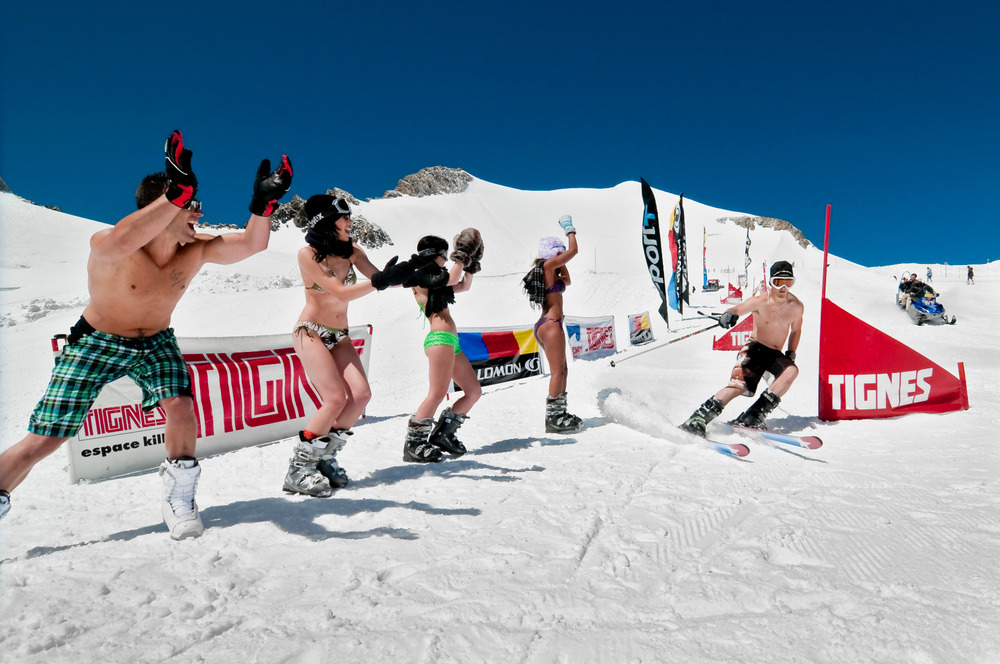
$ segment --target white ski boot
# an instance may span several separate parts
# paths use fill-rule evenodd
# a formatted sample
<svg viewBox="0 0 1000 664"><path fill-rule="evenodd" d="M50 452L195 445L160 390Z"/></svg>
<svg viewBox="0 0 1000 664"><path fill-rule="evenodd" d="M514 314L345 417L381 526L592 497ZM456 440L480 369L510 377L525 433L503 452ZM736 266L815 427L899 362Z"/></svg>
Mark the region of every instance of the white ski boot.
<svg viewBox="0 0 1000 664"><path fill-rule="evenodd" d="M202 469L195 458L183 457L173 461L166 460L159 466L159 473L163 479L165 490L161 508L161 515L170 532L171 538L175 540L198 537L205 531L195 499L195 492Z"/></svg>

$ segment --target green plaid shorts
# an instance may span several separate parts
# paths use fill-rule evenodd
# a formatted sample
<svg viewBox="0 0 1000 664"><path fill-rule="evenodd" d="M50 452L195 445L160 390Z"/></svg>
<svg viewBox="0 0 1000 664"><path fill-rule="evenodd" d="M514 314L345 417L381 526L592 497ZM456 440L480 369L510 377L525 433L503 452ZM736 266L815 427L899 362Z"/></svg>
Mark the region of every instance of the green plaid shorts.
<svg viewBox="0 0 1000 664"><path fill-rule="evenodd" d="M31 415L28 430L35 434L62 438L74 436L84 422L88 412L104 386L124 376L131 378L143 391L142 409L146 411L152 410L162 399L177 396L192 396L189 374L172 329L168 328L150 337L136 338L122 337L97 331L90 332L64 348L62 353L57 357L47 390Z"/></svg>

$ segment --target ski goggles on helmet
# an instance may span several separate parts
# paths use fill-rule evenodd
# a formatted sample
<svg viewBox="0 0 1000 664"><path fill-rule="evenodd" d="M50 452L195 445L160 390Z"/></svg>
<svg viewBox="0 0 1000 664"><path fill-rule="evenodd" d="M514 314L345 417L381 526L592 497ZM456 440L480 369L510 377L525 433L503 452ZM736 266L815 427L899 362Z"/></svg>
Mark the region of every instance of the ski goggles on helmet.
<svg viewBox="0 0 1000 664"><path fill-rule="evenodd" d="M342 197L337 197L332 201L330 206L313 217L309 220L308 225L311 228L324 219L331 217L335 220L341 217L351 218L351 211L348 202Z"/></svg>
<svg viewBox="0 0 1000 664"><path fill-rule="evenodd" d="M795 284L795 277L783 276L772 276L769 280L770 287L775 288L779 288L783 287L790 288Z"/></svg>
<svg viewBox="0 0 1000 664"><path fill-rule="evenodd" d="M447 248L435 249L437 248L426 248L419 251L416 255L420 257L441 257L447 259Z"/></svg>
<svg viewBox="0 0 1000 664"><path fill-rule="evenodd" d="M201 215L202 204L199 200L193 198L184 205L184 209Z"/></svg>

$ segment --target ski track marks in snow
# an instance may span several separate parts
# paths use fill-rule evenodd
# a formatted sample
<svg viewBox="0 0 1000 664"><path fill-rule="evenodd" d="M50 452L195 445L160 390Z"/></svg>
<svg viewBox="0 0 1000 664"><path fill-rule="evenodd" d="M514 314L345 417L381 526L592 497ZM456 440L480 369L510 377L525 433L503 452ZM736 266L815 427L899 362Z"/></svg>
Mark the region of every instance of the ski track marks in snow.
<svg viewBox="0 0 1000 664"><path fill-rule="evenodd" d="M630 502L634 560L644 557L670 571L658 584L677 621L719 620L742 614L737 631L753 624L753 616L775 610L785 614L823 616L815 628L818 661L941 661L938 656L907 645L919 641L922 620L900 621L900 615L942 614L940 653L962 652L962 642L998 625L1000 601L988 594L998 576L990 565L978 573L952 565L951 561L972 559L997 539L997 499L983 500L989 493L988 482L945 476L928 486L925 478L907 477L904 450L878 452L882 456L901 454L900 477L869 477L862 457L847 466L835 463L814 464L801 454L774 454L785 448L751 444L753 464L733 464L706 448L697 452L720 457L714 466L699 465L701 491L673 491L665 480L656 486L657 500L646 504L639 495ZM696 449L655 408L627 390L606 390L600 405L602 412L616 423L645 433L664 447L671 460L658 468L659 474L685 473L682 465ZM858 629L885 648L872 654L854 650ZM992 614L969 617L963 607L969 604L994 607ZM724 586L705 581L712 575L730 577ZM956 492L966 495L957 512L952 509ZM648 532L640 530L644 521L658 524ZM937 512L926 508L935 504L948 505ZM657 484L654 472L645 484ZM933 587L933 600L925 590Z"/></svg>

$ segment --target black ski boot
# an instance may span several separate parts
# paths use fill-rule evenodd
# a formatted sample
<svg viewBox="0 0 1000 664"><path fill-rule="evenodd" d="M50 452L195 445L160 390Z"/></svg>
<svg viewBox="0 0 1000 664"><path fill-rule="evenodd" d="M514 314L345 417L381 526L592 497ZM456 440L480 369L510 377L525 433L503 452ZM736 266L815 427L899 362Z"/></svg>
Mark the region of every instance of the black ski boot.
<svg viewBox="0 0 1000 664"><path fill-rule="evenodd" d="M704 402L679 428L699 436L705 437L707 424L721 414L724 406L717 398L713 396Z"/></svg>
<svg viewBox="0 0 1000 664"><path fill-rule="evenodd" d="M335 489L325 475L318 470L317 466L325 454L330 441L324 437L305 440L304 432L300 431L298 443L294 447L283 486L283 490L289 493L295 493L318 497L328 497L332 495Z"/></svg>
<svg viewBox="0 0 1000 664"><path fill-rule="evenodd" d="M426 463L441 462L443 455L441 450L429 443L428 438L434 425L434 421L431 417L420 420L411 417L409 421L402 459L406 462Z"/></svg>
<svg viewBox="0 0 1000 664"><path fill-rule="evenodd" d="M347 436L354 435L351 431L344 429L335 429L330 431L328 436L313 440L325 442L326 447L320 459L317 463L317 470L326 478L334 489L344 488L350 482L345 470L339 466L335 455L346 445Z"/></svg>
<svg viewBox="0 0 1000 664"><path fill-rule="evenodd" d="M759 398L745 411L735 419L732 423L744 427L761 430L766 430L765 419L780 402L780 398L769 390L765 390Z"/></svg>
<svg viewBox="0 0 1000 664"><path fill-rule="evenodd" d="M565 391L557 397L546 396L546 412L545 429L547 433L571 433L579 431L582 425L582 419L574 415L567 412L567 393Z"/></svg>
<svg viewBox="0 0 1000 664"><path fill-rule="evenodd" d="M460 456L466 453L467 449L465 445L455 437L455 433L468 417L464 415L458 414L447 408L441 414L429 438L429 443L455 456Z"/></svg>

